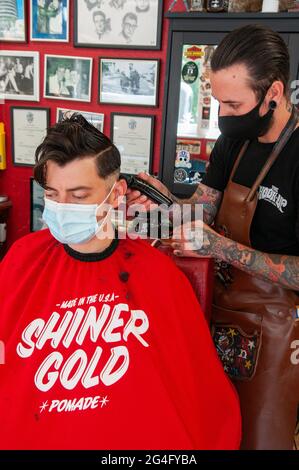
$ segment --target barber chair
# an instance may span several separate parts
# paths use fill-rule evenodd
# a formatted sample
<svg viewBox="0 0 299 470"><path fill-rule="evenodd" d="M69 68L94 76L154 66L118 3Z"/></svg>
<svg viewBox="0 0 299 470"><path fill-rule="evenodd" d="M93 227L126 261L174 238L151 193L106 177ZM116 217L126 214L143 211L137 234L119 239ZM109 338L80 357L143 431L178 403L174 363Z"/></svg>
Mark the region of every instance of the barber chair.
<svg viewBox="0 0 299 470"><path fill-rule="evenodd" d="M185 274L193 288L208 323L210 325L211 315L212 301L214 277L214 261L210 258L194 258L180 257L173 255L173 251L169 246L163 245L158 239L151 244L154 246L160 251L169 256L173 259L177 267Z"/></svg>

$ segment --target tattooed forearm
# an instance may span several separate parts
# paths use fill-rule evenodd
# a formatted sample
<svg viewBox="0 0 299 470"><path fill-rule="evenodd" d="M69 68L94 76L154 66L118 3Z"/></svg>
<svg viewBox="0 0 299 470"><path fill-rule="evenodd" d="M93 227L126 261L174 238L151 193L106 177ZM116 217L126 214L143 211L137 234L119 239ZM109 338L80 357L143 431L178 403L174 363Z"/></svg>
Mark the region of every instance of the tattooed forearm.
<svg viewBox="0 0 299 470"><path fill-rule="evenodd" d="M290 289L299 290L299 257L284 255L276 255L264 253L253 249L221 236L211 230L205 230L203 245L202 249L198 250L199 254L213 256L227 262L240 269L251 274L278 284Z"/></svg>
<svg viewBox="0 0 299 470"><path fill-rule="evenodd" d="M222 194L221 192L202 184L199 184L195 192L190 199L180 199L172 197L175 202L181 205L186 204L192 204L192 212L194 213L195 209L194 208L196 204L203 205L203 219L206 224L211 225L215 218L219 208L222 198Z"/></svg>

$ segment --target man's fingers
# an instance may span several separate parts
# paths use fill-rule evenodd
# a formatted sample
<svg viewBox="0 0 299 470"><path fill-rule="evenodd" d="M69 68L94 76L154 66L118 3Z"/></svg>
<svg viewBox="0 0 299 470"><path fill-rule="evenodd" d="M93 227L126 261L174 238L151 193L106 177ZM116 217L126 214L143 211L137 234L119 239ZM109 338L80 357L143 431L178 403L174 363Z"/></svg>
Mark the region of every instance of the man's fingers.
<svg viewBox="0 0 299 470"><path fill-rule="evenodd" d="M126 196L128 201L130 201L136 199L141 195L140 191L135 190L127 189Z"/></svg>
<svg viewBox="0 0 299 470"><path fill-rule="evenodd" d="M137 176L145 180L146 181L148 181L151 177L150 175L145 172L139 172Z"/></svg>
<svg viewBox="0 0 299 470"><path fill-rule="evenodd" d="M156 178L152 176L147 174L147 173L142 172L138 174L138 177L142 178L143 180L147 182L166 195L168 194L168 191L164 184Z"/></svg>
<svg viewBox="0 0 299 470"><path fill-rule="evenodd" d="M127 203L130 207L135 204L142 204L146 211L157 209L158 205L156 204L144 194L137 190L133 190L128 188L126 192ZM137 176L152 185L157 189L161 191L165 194L167 194L167 189L160 181L144 172L140 172Z"/></svg>

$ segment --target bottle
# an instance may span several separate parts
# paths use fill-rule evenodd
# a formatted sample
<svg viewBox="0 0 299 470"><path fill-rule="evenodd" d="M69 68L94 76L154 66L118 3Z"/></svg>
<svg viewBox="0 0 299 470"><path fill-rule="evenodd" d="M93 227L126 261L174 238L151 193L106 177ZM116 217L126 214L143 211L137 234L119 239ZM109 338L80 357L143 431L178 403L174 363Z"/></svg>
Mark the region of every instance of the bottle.
<svg viewBox="0 0 299 470"><path fill-rule="evenodd" d="M207 4L206 8L208 12L224 12L228 11L228 1L226 0L207 0Z"/></svg>
<svg viewBox="0 0 299 470"><path fill-rule="evenodd" d="M5 138L4 123L2 122L0 122L0 170L2 170L6 169L6 159L5 142Z"/></svg>

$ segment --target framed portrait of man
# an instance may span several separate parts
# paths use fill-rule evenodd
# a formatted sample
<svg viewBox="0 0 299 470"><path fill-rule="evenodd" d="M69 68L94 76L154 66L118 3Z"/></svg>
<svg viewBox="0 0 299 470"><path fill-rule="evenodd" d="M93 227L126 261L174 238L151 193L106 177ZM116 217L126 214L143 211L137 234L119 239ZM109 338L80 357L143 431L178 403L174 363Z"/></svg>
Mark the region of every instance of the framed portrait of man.
<svg viewBox="0 0 299 470"><path fill-rule="evenodd" d="M8 1L0 0L0 41L11 42L26 42L26 23L25 0L16 0Z"/></svg>
<svg viewBox="0 0 299 470"><path fill-rule="evenodd" d="M138 49L160 49L162 20L163 1L158 0L74 0L74 46L87 47L115 48Z"/></svg>
<svg viewBox="0 0 299 470"><path fill-rule="evenodd" d="M30 22L31 26L30 31L30 37L32 41L45 41L68 42L69 38L69 0L30 0Z"/></svg>

